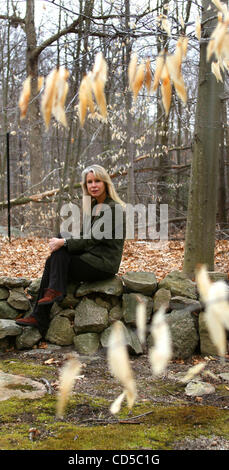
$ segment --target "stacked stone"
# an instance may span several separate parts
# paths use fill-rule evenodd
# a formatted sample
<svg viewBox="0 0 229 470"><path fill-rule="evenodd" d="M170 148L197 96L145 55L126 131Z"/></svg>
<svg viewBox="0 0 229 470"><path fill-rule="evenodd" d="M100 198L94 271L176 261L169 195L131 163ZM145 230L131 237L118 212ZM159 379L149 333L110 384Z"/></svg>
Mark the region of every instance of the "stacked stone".
<svg viewBox="0 0 229 470"><path fill-rule="evenodd" d="M15 344L12 340L15 340L16 346L19 350L21 348L20 344L23 337L28 335L27 347L31 347L34 345L34 341L38 342L41 336L38 331L34 332L33 337L29 338L29 332L24 332L22 327L16 324L15 320L20 317L29 315L31 312L31 304L26 292L27 289L32 281L24 278L18 278L0 277L0 349L6 349ZM22 340L22 349L24 343Z"/></svg>
<svg viewBox="0 0 229 470"><path fill-rule="evenodd" d="M52 305L50 325L45 338L48 342L62 346L72 345L80 354L95 354L101 347L106 348L109 335L112 325L116 321L123 321L128 350L133 354L142 354L152 343L152 338L148 330L147 344L142 345L139 340L136 329L136 307L139 300L146 302L147 322L149 327L153 314L164 304L167 313L166 317L171 333L173 349L173 358L187 358L196 353L217 355L217 352L209 337L204 318L203 309L198 297L196 283L189 279L182 272L172 271L162 281L158 282L153 272L129 272L121 277L117 276L109 280L90 283L83 283L78 287L74 284L69 284L66 297L61 303ZM20 316L26 316L30 314L40 285L40 280L31 281L26 279L1 277L0 282L0 349L5 349L13 337L17 349L28 349L37 344L42 338L37 328L18 326L14 320ZM212 280L224 279L228 277L222 273L210 273ZM32 298L33 302L29 300L28 296Z"/></svg>

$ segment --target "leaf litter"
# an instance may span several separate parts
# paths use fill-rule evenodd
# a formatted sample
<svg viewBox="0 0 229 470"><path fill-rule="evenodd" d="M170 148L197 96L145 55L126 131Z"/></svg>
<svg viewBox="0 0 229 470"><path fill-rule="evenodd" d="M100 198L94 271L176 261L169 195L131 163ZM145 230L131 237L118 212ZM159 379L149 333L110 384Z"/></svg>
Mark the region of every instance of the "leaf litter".
<svg viewBox="0 0 229 470"><path fill-rule="evenodd" d="M153 243L145 241L129 240L125 242L122 260L120 267L119 274L121 275L129 271L140 271L153 272L159 282L162 279L170 272L174 270L182 270L184 253L184 240L170 240L159 250ZM36 237L32 238L12 238L10 243L7 237L0 237L0 276L19 277L24 277L28 279L36 279L42 276L45 261L49 254L48 239ZM229 241L225 240L217 240L215 246L215 271L229 273L229 260L228 256L229 246Z"/></svg>

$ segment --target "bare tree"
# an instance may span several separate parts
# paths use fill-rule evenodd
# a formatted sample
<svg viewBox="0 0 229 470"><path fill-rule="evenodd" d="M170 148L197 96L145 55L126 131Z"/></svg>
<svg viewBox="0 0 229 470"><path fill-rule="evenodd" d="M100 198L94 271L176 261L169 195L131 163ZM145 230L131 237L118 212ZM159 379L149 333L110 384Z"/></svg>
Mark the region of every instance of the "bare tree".
<svg viewBox="0 0 229 470"><path fill-rule="evenodd" d="M193 156L189 197L187 222L185 248L184 263L183 268L184 272L192 276L198 263L206 263L209 270L214 270L214 256L216 215L218 192L219 162L221 136L222 116L223 107L221 98L223 91L223 85L217 81L215 77L211 72L211 61L206 62L206 51L209 37L216 23L216 19L212 19L212 12L209 8L210 4L210 0L203 0L202 5L202 39L200 47L199 81L198 86L198 95L195 122L195 131L193 147Z"/></svg>

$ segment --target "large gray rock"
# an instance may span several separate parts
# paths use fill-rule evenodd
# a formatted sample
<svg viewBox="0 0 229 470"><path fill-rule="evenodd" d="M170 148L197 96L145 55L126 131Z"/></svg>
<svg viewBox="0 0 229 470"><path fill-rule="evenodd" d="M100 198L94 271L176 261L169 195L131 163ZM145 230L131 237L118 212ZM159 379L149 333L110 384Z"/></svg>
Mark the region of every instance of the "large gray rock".
<svg viewBox="0 0 229 470"><path fill-rule="evenodd" d="M212 341L210 336L209 333L205 319L205 315L202 311L199 315L199 325L200 345L200 353L203 355L214 355L218 356L219 355L218 351L216 347Z"/></svg>
<svg viewBox="0 0 229 470"><path fill-rule="evenodd" d="M103 331L108 325L108 312L105 308L100 306L90 299L84 297L79 304L75 309L76 315L75 313L74 327L76 334L89 332L93 332L98 333Z"/></svg>
<svg viewBox="0 0 229 470"><path fill-rule="evenodd" d="M41 278L37 278L39 279L35 279L32 281L31 282L27 290L28 293L33 297L37 295L40 287L41 282Z"/></svg>
<svg viewBox="0 0 229 470"><path fill-rule="evenodd" d="M186 297L197 300L197 291L196 284L191 280L183 272L177 271L173 271L170 273L159 283L158 288L163 288L168 289L170 290L172 295L175 296L181 296Z"/></svg>
<svg viewBox="0 0 229 470"><path fill-rule="evenodd" d="M9 304L6 300L2 300L1 302L0 300L0 318L3 319L10 319L12 320L18 317L19 313L16 309L9 305Z"/></svg>
<svg viewBox="0 0 229 470"><path fill-rule="evenodd" d="M142 295L142 294L131 292L133 293L127 294L123 294L122 299L122 304L123 318L125 323L132 326L136 326L136 312L137 304L141 301L145 303L146 307L146 311L147 321L149 321L151 317L152 313L153 305L153 300L151 297Z"/></svg>
<svg viewBox="0 0 229 470"><path fill-rule="evenodd" d="M191 313L181 310L173 311L166 315L167 322L170 330L172 341L173 357L174 359L178 358L185 359L193 355L196 350L199 343L199 337L196 326L196 322Z"/></svg>
<svg viewBox="0 0 229 470"><path fill-rule="evenodd" d="M170 306L171 293L170 290L162 288L157 290L153 298L153 308L154 312L158 311L162 305L165 309L167 312Z"/></svg>
<svg viewBox="0 0 229 470"><path fill-rule="evenodd" d="M8 289L4 287L0 287L0 300L5 300L7 299L9 295L9 291Z"/></svg>
<svg viewBox="0 0 229 470"><path fill-rule="evenodd" d="M25 327L27 328L23 328L23 332L19 335L16 338L16 347L18 350L29 349L39 342L42 337L38 329L33 327Z"/></svg>
<svg viewBox="0 0 229 470"><path fill-rule="evenodd" d="M52 343L63 346L66 345L71 345L73 342L74 335L74 331L72 326L68 318L61 315L56 315L51 321L48 330L46 334L46 340L51 342Z"/></svg>
<svg viewBox="0 0 229 470"><path fill-rule="evenodd" d="M75 308L75 307L79 302L80 300L75 297L75 295L77 290L78 284L77 285L74 283L70 283L69 285L68 283L66 295L62 302L60 304L63 309L66 308Z"/></svg>
<svg viewBox="0 0 229 470"><path fill-rule="evenodd" d="M85 334L80 334L76 336L74 336L74 340L73 340L76 351L80 354L90 355L96 353L98 350L100 346L100 337L98 333L83 333Z"/></svg>
<svg viewBox="0 0 229 470"><path fill-rule="evenodd" d="M125 339L125 343L127 347L130 354L136 354L138 355L143 353L143 349L138 337L135 331L129 327L127 327L122 323ZM107 348L108 346L108 341L112 328L113 324L103 331L103 332L100 337L100 340L102 347Z"/></svg>
<svg viewBox="0 0 229 470"><path fill-rule="evenodd" d="M108 344L108 340L111 332L112 330L112 326L114 325L111 325L103 331L100 336L100 341L103 348L107 348Z"/></svg>
<svg viewBox="0 0 229 470"><path fill-rule="evenodd" d="M89 282L85 282L80 285L76 292L76 297L81 297L87 295L91 293L103 293L109 295L120 296L123 292L123 285L121 279L117 276L115 276L103 281Z"/></svg>
<svg viewBox="0 0 229 470"><path fill-rule="evenodd" d="M30 309L30 303L29 299L25 295L23 287L18 287L20 288L14 288L10 290L10 294L7 300L7 301L9 305L17 310L24 311L26 311Z"/></svg>
<svg viewBox="0 0 229 470"><path fill-rule="evenodd" d="M67 317L70 321L74 321L75 315L75 311L74 309L66 308L67 309L62 309L58 312L56 313L59 314L60 312L61 316ZM57 307L57 304L56 305Z"/></svg>
<svg viewBox="0 0 229 470"><path fill-rule="evenodd" d="M36 399L40 398L46 394L47 392L45 385L40 382L18 375L5 373L0 370L0 401L6 400L14 396L24 399Z"/></svg>
<svg viewBox="0 0 229 470"><path fill-rule="evenodd" d="M94 300L96 304L102 307L103 307L109 311L107 312L109 312L111 308L111 304L107 299L100 297L105 294L101 294L97 296L96 297Z"/></svg>
<svg viewBox="0 0 229 470"><path fill-rule="evenodd" d="M187 309L187 310L199 312L201 309L202 308L201 303L197 300L192 299L180 296L174 296L176 297L172 297L170 301L170 309L173 310L180 310ZM160 290L157 292L160 292L161 288Z"/></svg>
<svg viewBox="0 0 229 470"><path fill-rule="evenodd" d="M29 286L31 282L31 281L25 278L20 278L3 276L1 277L0 278L0 287L14 288L19 287L23 287L25 288Z"/></svg>
<svg viewBox="0 0 229 470"><path fill-rule="evenodd" d="M185 393L187 396L191 396L193 397L198 396L202 396L207 394L211 394L215 392L215 388L212 384L204 382L197 380L192 380L194 381L190 381L185 388Z"/></svg>
<svg viewBox="0 0 229 470"><path fill-rule="evenodd" d="M111 324L118 320L121 320L123 316L123 311L121 305L117 305L111 308L111 310L109 312L109 324Z"/></svg>
<svg viewBox="0 0 229 470"><path fill-rule="evenodd" d="M143 353L143 350L142 345L136 332L136 330L132 329L133 328L127 326L126 329L127 330L125 334L127 345L128 349L131 354L136 354L138 355Z"/></svg>
<svg viewBox="0 0 229 470"><path fill-rule="evenodd" d="M126 274L122 276L122 279L126 287L132 291L135 292L142 293L140 294L151 296L156 291L157 287L157 280L155 274L150 272L127 272Z"/></svg>
<svg viewBox="0 0 229 470"><path fill-rule="evenodd" d="M13 336L20 335L22 332L22 327L16 324L17 323L13 320L4 319L0 319L0 338L4 338L7 336Z"/></svg>

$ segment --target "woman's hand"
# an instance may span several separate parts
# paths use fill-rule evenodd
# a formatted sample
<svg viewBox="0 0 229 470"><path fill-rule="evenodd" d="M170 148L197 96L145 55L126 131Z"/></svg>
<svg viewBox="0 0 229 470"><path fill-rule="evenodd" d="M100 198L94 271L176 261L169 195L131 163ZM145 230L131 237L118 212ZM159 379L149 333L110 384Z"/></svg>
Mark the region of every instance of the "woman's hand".
<svg viewBox="0 0 229 470"><path fill-rule="evenodd" d="M53 238L51 239L50 239L49 243L49 247L51 252L57 251L59 249L63 246L64 246L64 239L57 238Z"/></svg>

